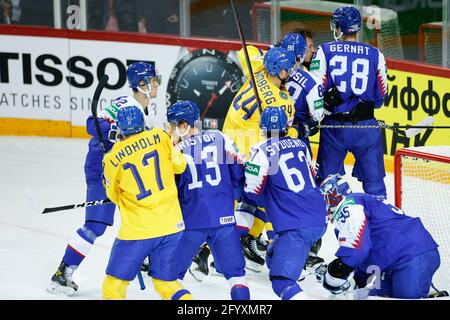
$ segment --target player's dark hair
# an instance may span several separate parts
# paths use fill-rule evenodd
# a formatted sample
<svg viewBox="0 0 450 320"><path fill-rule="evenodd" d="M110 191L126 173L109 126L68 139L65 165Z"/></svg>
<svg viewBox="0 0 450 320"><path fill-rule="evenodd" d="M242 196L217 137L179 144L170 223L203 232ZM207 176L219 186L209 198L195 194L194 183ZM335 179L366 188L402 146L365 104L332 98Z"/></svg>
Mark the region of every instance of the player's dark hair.
<svg viewBox="0 0 450 320"><path fill-rule="evenodd" d="M300 34L306 39L307 38L311 38L312 40L315 35L314 33L311 29L305 28L297 28L292 31L292 32Z"/></svg>

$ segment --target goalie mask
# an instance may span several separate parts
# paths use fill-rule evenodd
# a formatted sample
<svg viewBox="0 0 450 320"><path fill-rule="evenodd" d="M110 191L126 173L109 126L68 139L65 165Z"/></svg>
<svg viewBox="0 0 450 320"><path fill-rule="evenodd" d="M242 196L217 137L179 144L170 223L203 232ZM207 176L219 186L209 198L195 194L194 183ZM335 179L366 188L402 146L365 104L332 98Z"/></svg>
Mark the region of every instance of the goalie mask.
<svg viewBox="0 0 450 320"><path fill-rule="evenodd" d="M320 190L325 200L327 209L329 215L332 215L335 211L340 202L345 198L345 196L351 193L351 190L349 185L343 178L340 174L333 174L335 175L330 175L322 182L320 186Z"/></svg>

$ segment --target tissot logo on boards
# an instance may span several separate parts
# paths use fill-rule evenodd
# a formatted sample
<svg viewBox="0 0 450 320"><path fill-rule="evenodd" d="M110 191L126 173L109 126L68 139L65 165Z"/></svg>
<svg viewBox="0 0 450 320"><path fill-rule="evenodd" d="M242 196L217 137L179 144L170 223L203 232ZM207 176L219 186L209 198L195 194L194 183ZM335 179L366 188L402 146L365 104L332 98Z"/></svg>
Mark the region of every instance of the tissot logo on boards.
<svg viewBox="0 0 450 320"><path fill-rule="evenodd" d="M29 53L9 52L0 52L0 83L10 83L11 76L13 72L22 74L22 83L26 85L31 85L37 83L42 85L51 87L60 85L64 81L73 86L79 88L87 88L96 83L107 70L115 70L117 76L115 81L109 81L104 88L114 90L122 88L126 83L126 70L127 66L134 62L143 61L155 65L154 61L130 59L126 59L125 63L117 58L106 57L99 61L96 65L87 57L78 55L72 56L65 61L53 54L42 53L36 56Z"/></svg>

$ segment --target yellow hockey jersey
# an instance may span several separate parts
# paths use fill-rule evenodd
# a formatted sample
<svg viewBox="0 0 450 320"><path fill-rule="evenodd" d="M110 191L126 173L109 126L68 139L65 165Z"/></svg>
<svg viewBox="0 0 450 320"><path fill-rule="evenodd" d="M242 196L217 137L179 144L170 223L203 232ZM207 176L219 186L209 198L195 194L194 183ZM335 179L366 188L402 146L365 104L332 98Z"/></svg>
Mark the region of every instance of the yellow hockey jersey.
<svg viewBox="0 0 450 320"><path fill-rule="evenodd" d="M178 199L177 188L175 182L175 174L181 174L186 169L186 160L180 151L174 147L167 133L158 127L129 137L125 140L117 142L105 156L103 160L104 172L104 183L108 198L120 208L121 224L117 237L122 240L138 240L158 237L175 233L184 230L184 224Z"/></svg>
<svg viewBox="0 0 450 320"><path fill-rule="evenodd" d="M237 146L239 150L249 156L249 150L251 146L263 140L260 130L260 112L269 106L274 107L281 107L286 111L288 118L288 125L292 124L295 111L294 104L287 90L284 86L281 89L272 84L264 68L261 68L257 71L253 70L259 97L261 101L261 111L258 108L255 95L249 79L247 80L238 92L230 105L223 127L223 132L230 137ZM296 138L296 130L295 133L289 134Z"/></svg>

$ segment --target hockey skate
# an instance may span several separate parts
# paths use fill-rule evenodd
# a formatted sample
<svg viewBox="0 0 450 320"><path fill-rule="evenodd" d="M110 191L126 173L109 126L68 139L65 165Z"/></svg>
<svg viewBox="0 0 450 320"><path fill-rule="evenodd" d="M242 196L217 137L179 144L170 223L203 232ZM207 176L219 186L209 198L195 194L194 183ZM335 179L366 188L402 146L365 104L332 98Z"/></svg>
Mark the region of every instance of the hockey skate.
<svg viewBox="0 0 450 320"><path fill-rule="evenodd" d="M189 269L189 272L197 281L202 282L206 276L208 276L209 272L208 263L208 258L210 254L210 249L205 243L200 249L195 257L193 258L192 263Z"/></svg>
<svg viewBox="0 0 450 320"><path fill-rule="evenodd" d="M264 257L260 253L257 247L257 241L252 235L247 235L240 238L242 246L243 253L246 261L246 265L245 268L258 273L262 271L262 266L264 265L265 261Z"/></svg>
<svg viewBox="0 0 450 320"><path fill-rule="evenodd" d="M78 285L73 281L72 277L76 267L72 266L69 266L62 261L57 270L51 279L51 284L47 290L49 293L70 296L74 294L78 289Z"/></svg>
<svg viewBox="0 0 450 320"><path fill-rule="evenodd" d="M214 276L223 277L223 274L221 273L216 269L214 261L213 260L210 264L210 272L211 276Z"/></svg>
<svg viewBox="0 0 450 320"><path fill-rule="evenodd" d="M146 257L142 264L140 268L140 271L145 273L146 275L149 271L150 269L149 263L150 265L149 261L149 257Z"/></svg>

